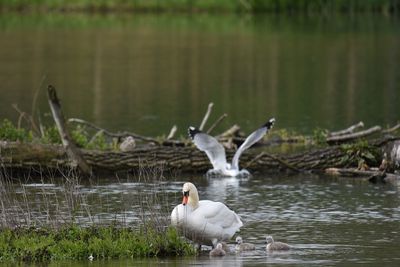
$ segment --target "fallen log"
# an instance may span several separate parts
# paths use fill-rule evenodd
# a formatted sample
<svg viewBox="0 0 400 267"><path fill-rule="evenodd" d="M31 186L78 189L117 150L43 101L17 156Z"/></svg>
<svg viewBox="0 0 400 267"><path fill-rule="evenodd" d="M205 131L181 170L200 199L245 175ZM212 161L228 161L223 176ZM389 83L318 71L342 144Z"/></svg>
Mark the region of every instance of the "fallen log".
<svg viewBox="0 0 400 267"><path fill-rule="evenodd" d="M137 147L132 151L127 152L115 151L103 151L79 149L83 157L95 174L112 173L123 171L138 171L142 168L161 167L167 171L175 171L187 173L203 173L209 169L211 165L206 155L193 146L179 147L146 145ZM240 166L245 167L251 172L276 172L292 170L303 171L322 171L330 167L342 168L352 164L352 160L341 146L330 146L324 148L314 149L290 155L273 155L253 149L245 151L240 159ZM25 170L41 170L45 169L55 171L59 169L69 169L74 168L73 162L68 158L67 154L62 146L0 141L0 163L3 168L13 168ZM382 147L389 142L400 138L388 138L371 142L371 146ZM226 150L228 159L232 159L235 150Z"/></svg>

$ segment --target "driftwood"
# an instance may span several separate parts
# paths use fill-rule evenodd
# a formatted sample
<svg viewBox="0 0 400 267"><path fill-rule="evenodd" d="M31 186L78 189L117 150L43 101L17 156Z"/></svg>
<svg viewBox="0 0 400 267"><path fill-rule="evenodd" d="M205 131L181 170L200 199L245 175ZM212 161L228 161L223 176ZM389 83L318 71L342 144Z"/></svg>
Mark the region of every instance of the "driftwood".
<svg viewBox="0 0 400 267"><path fill-rule="evenodd" d="M400 130L400 124L398 124L388 129L382 131L382 133L387 134L387 133L391 133L397 131L399 128Z"/></svg>
<svg viewBox="0 0 400 267"><path fill-rule="evenodd" d="M360 138L368 136L381 131L383 129L379 126L375 126L363 131L358 131L358 132L332 136L327 138L326 140L328 144L334 144L346 142L354 140Z"/></svg>
<svg viewBox="0 0 400 267"><path fill-rule="evenodd" d="M209 103L207 111L199 127L199 130L203 130L204 127L211 113L212 109L212 108L214 104L212 102L210 103Z"/></svg>
<svg viewBox="0 0 400 267"><path fill-rule="evenodd" d="M339 131L331 132L330 131L329 136L338 136L353 133L355 129L362 127L364 127L364 124L361 120L360 122L349 127L345 129Z"/></svg>
<svg viewBox="0 0 400 267"><path fill-rule="evenodd" d="M136 147L134 151L127 152L107 151L85 150L80 150L85 160L95 173L109 173L123 171L137 171L144 167L160 166L166 170L193 173L203 173L209 169L211 165L206 155L194 147L178 147L154 146L146 145L148 146ZM312 150L290 155L271 155L266 153L262 154L257 150L251 149L244 152L240 160L240 166L246 167L253 173L258 171L267 172L274 172L285 171L293 169L304 171L322 171L330 167L342 168L350 164L345 159L346 152L339 146L330 146L325 148ZM62 146L52 145L31 144L14 142L0 142L0 164L6 168L15 168L28 170L32 168L36 170L41 169L53 170L62 169L69 169L73 167L72 161L68 157ZM372 142L371 145L378 147L382 147L388 142L397 139L389 138ZM235 150L227 150L227 155L228 159L232 158Z"/></svg>
<svg viewBox="0 0 400 267"><path fill-rule="evenodd" d="M214 129L223 119L227 117L227 114L225 113L219 117L210 127L206 132L208 134L210 134Z"/></svg>
<svg viewBox="0 0 400 267"><path fill-rule="evenodd" d="M58 130L64 147L70 159L77 164L80 170L85 174L91 175L91 168L86 162L82 155L80 150L76 146L69 133L66 127L64 116L62 112L61 105L59 100L57 96L55 88L49 84L48 89L48 100L54 120Z"/></svg>

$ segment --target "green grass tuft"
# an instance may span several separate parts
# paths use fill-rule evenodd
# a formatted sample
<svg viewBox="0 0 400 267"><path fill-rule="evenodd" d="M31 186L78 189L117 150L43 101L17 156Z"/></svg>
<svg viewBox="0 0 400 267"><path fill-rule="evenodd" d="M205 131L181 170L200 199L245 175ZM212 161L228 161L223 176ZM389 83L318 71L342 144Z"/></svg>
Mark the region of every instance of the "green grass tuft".
<svg viewBox="0 0 400 267"><path fill-rule="evenodd" d="M4 229L0 230L0 262L15 261L40 262L54 260L78 260L87 259L91 254L95 260L106 259L116 259L140 257L175 256L195 255L196 252L193 246L179 236L175 228L170 227L162 231L151 229L134 230L130 228L120 228L116 226L105 226L81 227L74 225L69 225L59 229L41 228L42 229L28 228Z"/></svg>

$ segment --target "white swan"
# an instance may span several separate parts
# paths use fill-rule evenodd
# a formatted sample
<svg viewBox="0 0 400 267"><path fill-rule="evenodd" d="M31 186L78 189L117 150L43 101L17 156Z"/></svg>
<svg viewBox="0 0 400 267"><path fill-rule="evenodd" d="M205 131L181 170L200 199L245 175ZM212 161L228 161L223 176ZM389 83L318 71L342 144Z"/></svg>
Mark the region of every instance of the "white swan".
<svg viewBox="0 0 400 267"><path fill-rule="evenodd" d="M246 177L251 174L245 169L239 170L239 159L242 153L247 149L257 142L273 127L276 118L271 118L271 119L254 132L250 134L238 149L234 155L233 159L231 164L227 163L225 151L224 147L217 140L217 139L207 134L202 132L196 128L191 126L188 130L189 135L196 146L199 150L204 151L207 155L210 161L214 168L207 172L207 176L213 176L217 175L222 176L233 176L231 177L240 176Z"/></svg>
<svg viewBox="0 0 400 267"><path fill-rule="evenodd" d="M243 224L237 214L221 202L215 202L208 200L199 201L198 191L193 183L185 183L183 186L183 199L182 204L177 205L173 210L171 214L171 224L179 229L186 237L199 245L212 245L215 247L218 242L230 239L240 228Z"/></svg>

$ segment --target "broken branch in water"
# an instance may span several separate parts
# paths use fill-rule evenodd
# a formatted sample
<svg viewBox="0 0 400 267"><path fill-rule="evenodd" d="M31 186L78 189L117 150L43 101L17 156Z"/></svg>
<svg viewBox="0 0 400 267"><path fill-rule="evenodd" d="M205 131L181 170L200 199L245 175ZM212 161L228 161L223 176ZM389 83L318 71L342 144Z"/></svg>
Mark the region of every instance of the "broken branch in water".
<svg viewBox="0 0 400 267"><path fill-rule="evenodd" d="M352 133L358 128L364 127L364 123L361 121L345 129L339 131L331 132L330 131L329 136L333 137L334 136L338 136Z"/></svg>
<svg viewBox="0 0 400 267"><path fill-rule="evenodd" d="M49 84L47 93L48 97L48 101L51 109L52 114L61 138L64 147L70 159L76 162L80 170L85 174L91 175L92 171L88 164L87 164L80 151L76 146L71 137L66 127L64 115L63 115L60 102L57 96L55 88Z"/></svg>
<svg viewBox="0 0 400 267"><path fill-rule="evenodd" d="M211 113L213 105L214 105L211 101L208 106L207 112L206 113L200 125L199 130L201 130L202 131Z"/></svg>
<svg viewBox="0 0 400 267"><path fill-rule="evenodd" d="M381 131L381 127L379 126L375 126L366 130L357 132L354 133L341 135L328 137L326 140L328 144L345 142L353 140L359 138L368 136Z"/></svg>

